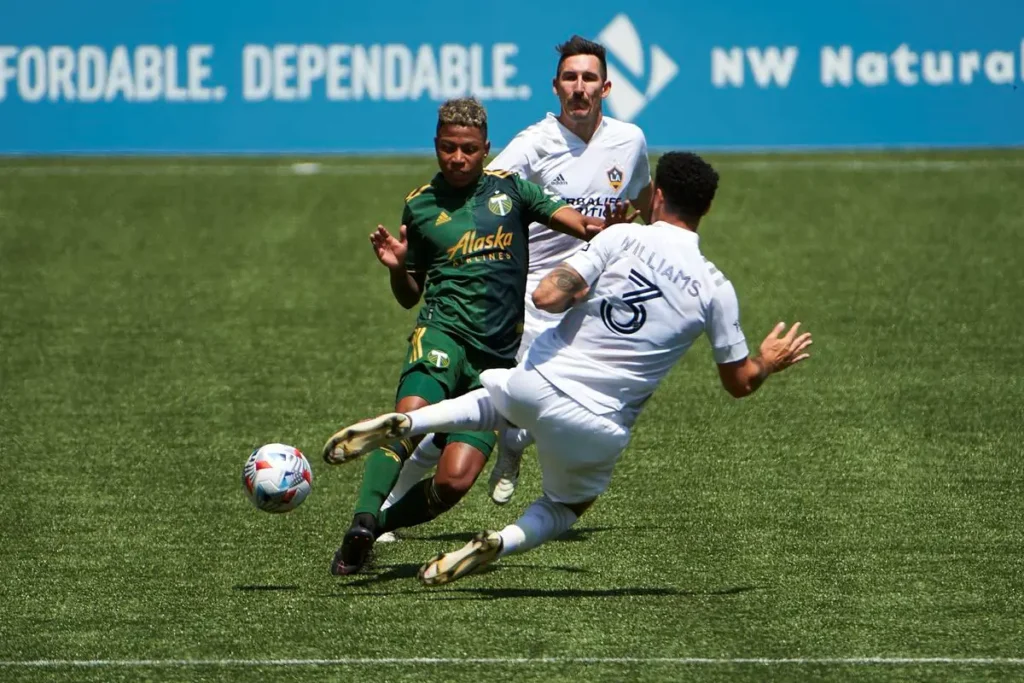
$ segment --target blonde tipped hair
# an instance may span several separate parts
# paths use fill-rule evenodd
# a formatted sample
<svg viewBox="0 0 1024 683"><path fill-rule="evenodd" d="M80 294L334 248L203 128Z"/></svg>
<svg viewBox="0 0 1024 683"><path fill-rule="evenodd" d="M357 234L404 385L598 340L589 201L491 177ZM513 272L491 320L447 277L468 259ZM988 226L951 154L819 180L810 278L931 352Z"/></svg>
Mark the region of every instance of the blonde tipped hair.
<svg viewBox="0 0 1024 683"><path fill-rule="evenodd" d="M475 127L480 129L486 140L487 134L487 113L483 105L475 97L449 99L440 106L438 113L437 131L439 132L442 126L449 125Z"/></svg>

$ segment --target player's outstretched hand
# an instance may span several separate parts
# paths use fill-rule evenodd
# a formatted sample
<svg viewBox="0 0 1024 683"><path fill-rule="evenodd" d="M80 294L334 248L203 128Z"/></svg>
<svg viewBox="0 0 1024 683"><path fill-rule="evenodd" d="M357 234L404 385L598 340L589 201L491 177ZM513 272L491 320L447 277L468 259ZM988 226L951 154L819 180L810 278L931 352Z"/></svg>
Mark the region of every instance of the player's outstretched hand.
<svg viewBox="0 0 1024 683"><path fill-rule="evenodd" d="M405 225L401 226L398 240L383 226L379 224L377 230L370 234L370 241L378 260L389 269L394 269L404 266L406 254L408 249L407 240L407 229Z"/></svg>
<svg viewBox="0 0 1024 683"><path fill-rule="evenodd" d="M760 352L762 360L767 363L772 372L779 372L810 357L806 350L812 344L811 333L798 334L801 323L797 322L784 334L786 326L785 322L779 322L760 345Z"/></svg>
<svg viewBox="0 0 1024 683"><path fill-rule="evenodd" d="M605 204L604 219L604 228L619 223L632 223L640 213L639 210L634 209L630 201L610 201Z"/></svg>
<svg viewBox="0 0 1024 683"><path fill-rule="evenodd" d="M605 221L601 218L588 216L584 214L584 225L588 241L601 232L605 226Z"/></svg>

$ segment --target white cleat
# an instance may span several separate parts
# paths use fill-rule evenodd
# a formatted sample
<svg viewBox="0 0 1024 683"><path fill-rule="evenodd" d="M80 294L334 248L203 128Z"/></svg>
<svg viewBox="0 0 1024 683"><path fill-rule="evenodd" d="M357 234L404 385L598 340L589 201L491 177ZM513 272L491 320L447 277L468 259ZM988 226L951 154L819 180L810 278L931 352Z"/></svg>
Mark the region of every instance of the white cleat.
<svg viewBox="0 0 1024 683"><path fill-rule="evenodd" d="M326 443L323 450L323 459L330 464L344 464L396 439L405 437L411 429L411 421L406 414L398 413L388 413L372 419L363 421L338 431Z"/></svg>
<svg viewBox="0 0 1024 683"><path fill-rule="evenodd" d="M505 435L503 432L498 439L498 459L493 468L489 482L491 499L494 503L500 505L507 504L513 496L518 480L521 462L524 451L515 449L507 445Z"/></svg>
<svg viewBox="0 0 1024 683"><path fill-rule="evenodd" d="M503 476L498 479L491 492L491 497L493 502L498 505L502 505L506 504L510 501L514 494L518 478L518 471L516 474L511 476Z"/></svg>
<svg viewBox="0 0 1024 683"><path fill-rule="evenodd" d="M394 532L385 532L376 538L375 543L394 543L399 541L400 537Z"/></svg>
<svg viewBox="0 0 1024 683"><path fill-rule="evenodd" d="M494 531L485 531L477 534L474 539L462 548L453 552L437 555L419 569L418 578L423 586L437 586L455 581L467 575L478 571L497 559L502 547L502 540L500 534Z"/></svg>

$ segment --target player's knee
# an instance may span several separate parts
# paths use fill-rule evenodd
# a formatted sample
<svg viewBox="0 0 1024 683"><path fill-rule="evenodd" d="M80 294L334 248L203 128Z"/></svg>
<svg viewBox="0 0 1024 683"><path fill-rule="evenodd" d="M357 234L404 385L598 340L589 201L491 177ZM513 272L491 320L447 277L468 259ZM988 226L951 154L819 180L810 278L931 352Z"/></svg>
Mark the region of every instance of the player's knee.
<svg viewBox="0 0 1024 683"><path fill-rule="evenodd" d="M482 453L474 449L464 448L457 452L445 452L440 463L434 480L438 496L443 500L453 505L465 495L471 488L482 470L485 460Z"/></svg>
<svg viewBox="0 0 1024 683"><path fill-rule="evenodd" d="M443 500L453 505L461 499L472 487L480 471L473 471L468 465L456 468L439 469L435 477L435 484L439 497Z"/></svg>
<svg viewBox="0 0 1024 683"><path fill-rule="evenodd" d="M549 505L553 507L561 507L570 510L577 518L583 515L593 504L597 500L598 494L581 501L578 501L579 493L570 496L567 492L557 493L545 490L544 494L538 501L539 503ZM575 498L578 502L568 502L564 502L567 498L571 500ZM559 499L562 502L554 502Z"/></svg>
<svg viewBox="0 0 1024 683"><path fill-rule="evenodd" d="M596 500L596 497L587 501L575 503L562 503L578 517L582 516L593 504Z"/></svg>

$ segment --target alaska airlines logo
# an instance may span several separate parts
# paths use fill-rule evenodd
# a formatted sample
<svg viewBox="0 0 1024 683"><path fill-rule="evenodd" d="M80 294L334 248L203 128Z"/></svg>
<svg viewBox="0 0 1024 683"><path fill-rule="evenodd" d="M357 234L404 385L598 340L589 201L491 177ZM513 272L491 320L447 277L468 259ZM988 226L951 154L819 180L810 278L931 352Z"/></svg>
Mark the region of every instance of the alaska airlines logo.
<svg viewBox="0 0 1024 683"><path fill-rule="evenodd" d="M645 49L635 27L625 14L618 14L600 33L597 39L634 78L629 80L612 62L607 65L608 77L613 83L613 87L606 100L612 115L627 122L632 121L678 74L678 65L657 45L651 45L649 70L645 68ZM633 82L647 75L647 85L642 92Z"/></svg>
<svg viewBox="0 0 1024 683"><path fill-rule="evenodd" d="M489 249L508 249L512 245L514 233L504 231L502 226L500 226L495 234L478 237L475 230L465 232L454 246L448 249L447 253L450 261L470 257L479 252ZM501 254L490 254L491 260L503 260L510 255Z"/></svg>

